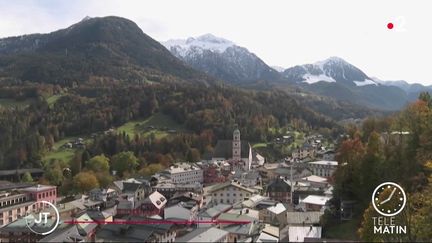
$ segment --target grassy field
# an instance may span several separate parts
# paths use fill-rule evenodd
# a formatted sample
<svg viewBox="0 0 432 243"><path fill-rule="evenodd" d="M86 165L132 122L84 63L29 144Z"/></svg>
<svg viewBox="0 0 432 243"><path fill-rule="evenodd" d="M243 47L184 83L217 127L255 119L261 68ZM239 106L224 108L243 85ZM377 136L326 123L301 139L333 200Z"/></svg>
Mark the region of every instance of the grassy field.
<svg viewBox="0 0 432 243"><path fill-rule="evenodd" d="M259 148L263 148L267 147L267 144L265 143L257 143L252 146L254 149Z"/></svg>
<svg viewBox="0 0 432 243"><path fill-rule="evenodd" d="M56 103L58 99L62 97L64 95L59 94L61 95L54 95L47 98L46 100L49 106L51 107Z"/></svg>
<svg viewBox="0 0 432 243"><path fill-rule="evenodd" d="M360 218L356 218L349 221L342 222L339 224L333 226L327 227L326 228L324 233L324 237L326 238L341 239L357 241L359 240L359 238L357 234L357 231L359 227L360 222Z"/></svg>
<svg viewBox="0 0 432 243"><path fill-rule="evenodd" d="M67 162L68 161L73 158L75 151L75 149L57 149L59 150L54 150L48 153L43 157L42 161L47 162L45 161L49 161L52 159L62 160Z"/></svg>
<svg viewBox="0 0 432 243"><path fill-rule="evenodd" d="M5 108L12 108L16 107L20 108L24 108L30 104L33 100L31 99L27 99L23 101L18 101L14 99L2 99L4 98L0 99L0 107Z"/></svg>
<svg viewBox="0 0 432 243"><path fill-rule="evenodd" d="M61 148L61 146L65 144L78 138L79 136L75 137L67 137L55 142L51 151L45 154L45 155L42 159L44 162L48 161L52 159L56 159L65 161L69 161L74 155L77 149L75 148L67 149L69 148ZM84 140L84 144L88 144L91 142L91 138L83 136L82 137Z"/></svg>
<svg viewBox="0 0 432 243"><path fill-rule="evenodd" d="M158 113L146 119L137 120L128 122L121 126L117 128L117 132L124 132L130 136L134 136L136 134L140 134L144 136L148 136L153 133L157 139L168 135L169 134L166 130L170 130L183 131L185 130L183 126L179 124L172 120L169 116L159 113ZM154 127L151 129L147 128L149 127Z"/></svg>

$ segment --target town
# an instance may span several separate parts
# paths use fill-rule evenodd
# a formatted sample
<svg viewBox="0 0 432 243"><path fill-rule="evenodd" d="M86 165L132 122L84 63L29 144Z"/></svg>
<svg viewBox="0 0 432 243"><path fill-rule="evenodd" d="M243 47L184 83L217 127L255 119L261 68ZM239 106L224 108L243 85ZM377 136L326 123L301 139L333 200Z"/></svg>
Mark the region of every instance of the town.
<svg viewBox="0 0 432 243"><path fill-rule="evenodd" d="M249 142L241 139L241 130L237 128L233 131L232 140L219 140L212 154L198 162L186 162L174 163L169 167L148 177L133 177L115 181L105 188L98 187L67 200L59 195L55 186L18 182L1 181L0 216L0 238L2 242L26 242L38 240L44 242L120 241L165 242L297 242L324 240L322 234L321 217L329 207L333 189L331 178L338 166L338 162L334 161L335 151L322 145L323 135L313 135L306 138L303 146L296 148L282 161L272 163L254 150ZM37 212L41 208L30 205L42 201L47 201L55 204L60 216L60 223L56 230L47 236L33 233L26 225L25 216L32 212ZM62 147L85 146L82 138L67 143ZM4 173L2 179L11 178L22 171L10 173ZM276 138L274 142L287 142L282 140L289 140L288 135L281 138ZM350 219L348 206L343 216L346 221ZM44 171L34 170L30 172L36 176Z"/></svg>

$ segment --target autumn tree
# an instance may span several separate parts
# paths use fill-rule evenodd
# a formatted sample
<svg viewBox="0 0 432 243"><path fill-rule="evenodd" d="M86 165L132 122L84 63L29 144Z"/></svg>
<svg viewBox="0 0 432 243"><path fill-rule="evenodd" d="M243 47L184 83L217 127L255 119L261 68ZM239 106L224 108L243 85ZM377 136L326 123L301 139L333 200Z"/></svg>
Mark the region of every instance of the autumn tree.
<svg viewBox="0 0 432 243"><path fill-rule="evenodd" d="M128 151L130 152L121 152L117 154L112 157L112 168L121 176L126 172L131 172L135 171L135 170L138 165L138 160L133 153L134 152Z"/></svg>
<svg viewBox="0 0 432 243"><path fill-rule="evenodd" d="M99 183L94 173L90 171L83 171L85 172L81 172L74 177L73 181L73 185L74 187L77 191L82 193L87 192L95 188L99 187Z"/></svg>
<svg viewBox="0 0 432 243"><path fill-rule="evenodd" d="M109 170L109 158L102 154L102 155L95 156L89 160L87 161L86 165L87 169L91 170L95 172L108 172Z"/></svg>

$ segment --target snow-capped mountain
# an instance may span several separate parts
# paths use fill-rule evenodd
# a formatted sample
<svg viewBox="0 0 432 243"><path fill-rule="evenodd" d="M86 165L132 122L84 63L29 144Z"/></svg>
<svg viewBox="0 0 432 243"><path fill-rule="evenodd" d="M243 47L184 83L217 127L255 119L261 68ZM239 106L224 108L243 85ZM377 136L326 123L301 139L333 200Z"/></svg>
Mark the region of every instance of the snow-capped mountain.
<svg viewBox="0 0 432 243"><path fill-rule="evenodd" d="M367 76L364 72L359 69L341 58L337 57L330 57L328 59L311 64L300 65L289 68L284 71L283 74L287 79L294 82L299 83L303 82L309 84L313 84L321 81L328 82L335 82L342 83L346 85L355 86L377 85L379 84Z"/></svg>
<svg viewBox="0 0 432 243"><path fill-rule="evenodd" d="M211 34L206 34L195 38L191 37L186 39L174 39L161 43L174 55L187 63L196 69L203 71L217 78L235 83L245 83L263 80L268 81L279 81L283 79L281 74L266 64L254 54L230 41L223 38L217 37Z"/></svg>

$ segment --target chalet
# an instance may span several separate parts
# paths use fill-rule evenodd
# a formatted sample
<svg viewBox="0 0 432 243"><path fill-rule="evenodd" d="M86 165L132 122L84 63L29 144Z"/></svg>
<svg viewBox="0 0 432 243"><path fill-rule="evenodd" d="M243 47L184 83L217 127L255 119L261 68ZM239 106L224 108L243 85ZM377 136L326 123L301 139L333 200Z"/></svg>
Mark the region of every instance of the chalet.
<svg viewBox="0 0 432 243"><path fill-rule="evenodd" d="M267 187L267 195L268 195L270 199L281 202L286 203L292 202L291 201L291 187L289 183L285 180L279 177L278 177L270 183Z"/></svg>

